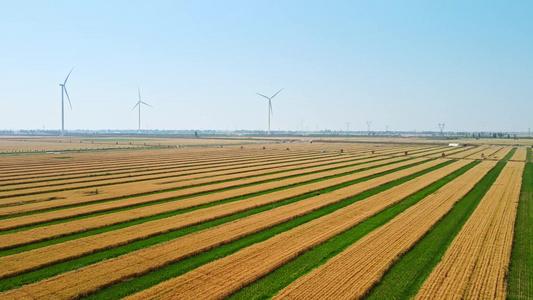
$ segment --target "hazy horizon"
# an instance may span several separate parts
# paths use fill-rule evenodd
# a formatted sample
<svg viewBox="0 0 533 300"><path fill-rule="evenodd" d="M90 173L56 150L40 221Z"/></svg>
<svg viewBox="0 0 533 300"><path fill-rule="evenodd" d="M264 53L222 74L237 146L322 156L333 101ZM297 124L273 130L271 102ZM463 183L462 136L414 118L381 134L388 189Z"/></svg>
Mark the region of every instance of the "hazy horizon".
<svg viewBox="0 0 533 300"><path fill-rule="evenodd" d="M106 1L17 1L0 3L0 106L0 130L61 129L61 86L71 68L75 67L67 83L73 111L65 97L65 129L137 129L138 115L132 109L138 100L137 89L139 85L143 100L155 108L142 106L142 128L166 130L208 129L219 130L267 130L268 101L255 93L269 96L284 88L273 100L272 130L345 130L348 121L350 131L366 131L369 120L374 131L412 131L439 131L438 123L446 122L445 131L488 132L527 132L533 121L533 1L508 2L460 1L434 2L412 1L339 1L310 4L306 1L154 1L147 2Z"/></svg>

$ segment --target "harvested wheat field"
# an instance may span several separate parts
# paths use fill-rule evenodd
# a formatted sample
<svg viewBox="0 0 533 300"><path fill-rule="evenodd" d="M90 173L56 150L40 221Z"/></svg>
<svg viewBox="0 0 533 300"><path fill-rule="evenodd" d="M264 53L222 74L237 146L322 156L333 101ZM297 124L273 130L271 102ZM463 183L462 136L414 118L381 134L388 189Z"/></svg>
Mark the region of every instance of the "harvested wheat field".
<svg viewBox="0 0 533 300"><path fill-rule="evenodd" d="M243 299L452 299L533 299L531 224L533 173L530 148L506 146L468 146L450 147L438 144L396 143L367 143L363 140L299 141L256 139L149 139L57 137L13 137L0 139L0 275L0 299L222 299L226 298Z"/></svg>

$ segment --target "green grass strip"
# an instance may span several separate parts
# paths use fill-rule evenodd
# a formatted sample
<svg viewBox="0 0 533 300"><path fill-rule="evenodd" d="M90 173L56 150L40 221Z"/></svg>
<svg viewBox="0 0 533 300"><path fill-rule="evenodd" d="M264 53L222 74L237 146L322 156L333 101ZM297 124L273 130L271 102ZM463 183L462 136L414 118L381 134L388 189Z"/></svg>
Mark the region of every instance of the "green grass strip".
<svg viewBox="0 0 533 300"><path fill-rule="evenodd" d="M117 299L148 288L166 280L179 276L202 265L234 253L239 250L272 237L277 234L281 233L350 205L356 202L367 198L430 172L450 163L449 162L401 179L394 181L372 190L360 194L354 197L329 206L306 215L236 241L216 248L181 261L164 267L150 273L110 287L92 295L88 298L97 299ZM380 218L393 218L399 211L388 209L382 213L378 219L373 218L366 224L371 224L372 228L376 228L381 225ZM330 240L343 244L355 234L359 234L360 227L357 229L340 235ZM265 282L262 287L269 289L275 286L270 282ZM465 171L479 162L474 162L465 167ZM282 271L282 277L291 273ZM286 266L284 266L274 272L278 272ZM248 298L252 295L245 295L244 298ZM409 204L402 209L409 207ZM297 260L302 261L299 257ZM278 274L275 278L279 278ZM307 261L304 257L304 262Z"/></svg>
<svg viewBox="0 0 533 300"><path fill-rule="evenodd" d="M506 162L510 160L517 150L517 148L512 148L512 150L504 157L499 161L503 161Z"/></svg>
<svg viewBox="0 0 533 300"><path fill-rule="evenodd" d="M532 162L533 164L533 160L532 155L533 149L531 148L527 148L526 157L526 162Z"/></svg>
<svg viewBox="0 0 533 300"><path fill-rule="evenodd" d="M0 283L0 292L18 287L69 271L77 269L100 261L118 256L158 244L195 232L206 229L255 214L277 207L295 202L340 188L341 187L335 187L326 190L322 190L265 206L260 207L233 215L171 232L159 235L135 242L119 247L110 249L86 256L46 267L27 273L4 279ZM327 207L310 214L313 215L323 215L329 213L331 209L335 210L357 201L365 198L422 175L452 163L452 161L448 161L405 178L400 179L364 193L358 196ZM301 224L295 220L287 222L294 225L279 225L284 231ZM76 235L54 240L54 244L58 242L62 242L73 239ZM370 179L370 178L363 178L355 182L344 184L343 187ZM304 223L310 220L308 215L300 218ZM18 250L25 247L3 251L8 255L7 253L14 250ZM42 242L39 246L43 246L52 241ZM383 176L383 174L376 174L371 178ZM119 229L116 226L110 226L114 228L107 231ZM274 230L274 232L279 232L279 230Z"/></svg>
<svg viewBox="0 0 533 300"><path fill-rule="evenodd" d="M508 290L507 299L533 299L533 163L530 162L526 164L522 180L522 185L515 227L513 246L511 256L511 262L508 277Z"/></svg>
<svg viewBox="0 0 533 300"><path fill-rule="evenodd" d="M504 162L499 162L467 195L454 206L446 216L442 219L408 252L392 266L382 279L367 295L367 299L408 299L413 298L436 265L440 262L442 257L449 246L474 211L481 200L485 195L499 175L506 163Z"/></svg>
<svg viewBox="0 0 533 300"><path fill-rule="evenodd" d="M385 224L405 210L436 191L443 186L480 163L476 161L445 177L374 216L355 226L349 230L310 250L297 258L257 281L245 287L230 297L232 299L262 299L269 298L273 296L282 289L298 278L309 272L313 269L325 263L331 258L338 254L367 234Z"/></svg>

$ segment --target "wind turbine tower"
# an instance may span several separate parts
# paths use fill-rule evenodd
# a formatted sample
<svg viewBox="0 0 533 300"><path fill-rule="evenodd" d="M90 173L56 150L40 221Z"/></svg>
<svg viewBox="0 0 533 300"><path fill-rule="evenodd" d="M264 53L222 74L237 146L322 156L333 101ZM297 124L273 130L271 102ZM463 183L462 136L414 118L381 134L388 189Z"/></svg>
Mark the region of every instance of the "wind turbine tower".
<svg viewBox="0 0 533 300"><path fill-rule="evenodd" d="M132 111L138 106L138 133L142 132L141 131L141 104L143 104L153 108L154 107L147 103L146 103L141 100L140 88L138 86L138 91L139 99L137 103L133 108Z"/></svg>
<svg viewBox="0 0 533 300"><path fill-rule="evenodd" d="M370 134L370 129L371 121L366 121L367 125L368 133L369 136Z"/></svg>
<svg viewBox="0 0 533 300"><path fill-rule="evenodd" d="M349 130L350 122L346 122L346 134L348 134Z"/></svg>
<svg viewBox="0 0 533 300"><path fill-rule="evenodd" d="M70 99L68 93L66 89L66 83L73 69L74 68L72 68L65 79L63 84L59 84L61 87L61 103L62 119L61 136L65 135L64 134L64 96L66 93L67 98L69 102L70 107L72 110L72 107Z"/></svg>
<svg viewBox="0 0 533 300"><path fill-rule="evenodd" d="M270 131L271 115L273 115L272 105L271 102L274 97L283 90L283 88L273 95L274 96L268 97L267 96L257 93L256 94L265 98L268 99L268 133L270 136L271 132Z"/></svg>
<svg viewBox="0 0 533 300"><path fill-rule="evenodd" d="M438 123L440 130L441 135L443 135L443 131L445 124L446 123Z"/></svg>

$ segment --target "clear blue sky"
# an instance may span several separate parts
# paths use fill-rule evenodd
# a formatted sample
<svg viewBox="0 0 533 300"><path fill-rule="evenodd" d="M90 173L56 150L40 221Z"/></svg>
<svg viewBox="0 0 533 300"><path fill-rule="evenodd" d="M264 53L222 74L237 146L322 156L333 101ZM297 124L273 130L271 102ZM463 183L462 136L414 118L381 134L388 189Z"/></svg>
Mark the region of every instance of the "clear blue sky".
<svg viewBox="0 0 533 300"><path fill-rule="evenodd" d="M533 1L176 1L0 1L0 129L57 129L61 127L60 86L71 67L76 66L67 84L73 108L65 111L65 129L137 129L137 111L131 111L137 100L137 85L141 90L143 100L156 108L142 107L142 127L153 129L266 129L268 102L254 93L271 95L281 88L285 88L273 101L272 129L297 130L303 124L304 129L345 129L348 121L352 130L366 130L366 120L372 121L371 130L420 130L438 130L438 123L446 122L446 131L524 131L533 126Z"/></svg>

